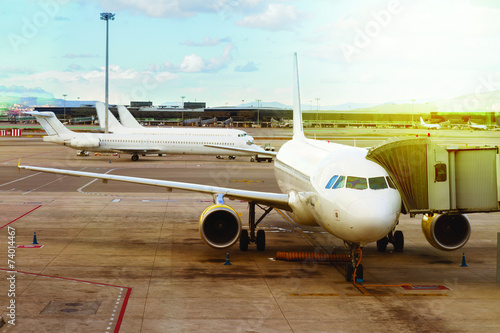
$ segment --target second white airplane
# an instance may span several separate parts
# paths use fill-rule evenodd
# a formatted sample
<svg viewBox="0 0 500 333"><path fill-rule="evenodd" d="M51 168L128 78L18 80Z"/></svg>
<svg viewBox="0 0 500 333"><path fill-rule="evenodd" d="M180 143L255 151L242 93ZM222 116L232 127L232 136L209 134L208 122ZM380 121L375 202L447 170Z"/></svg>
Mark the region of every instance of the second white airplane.
<svg viewBox="0 0 500 333"><path fill-rule="evenodd" d="M220 155L224 153L231 156L244 156L262 154L269 156L273 155L254 143L252 137L247 135L224 135L216 132L207 134L191 135L178 132L174 134L157 134L153 133L149 135L118 133L79 133L71 131L60 122L52 112L42 112L33 111L25 113L33 115L49 135L42 137L44 141L59 144L80 150L96 152L109 152L130 154L132 161L137 161L140 154L203 155Z"/></svg>
<svg viewBox="0 0 500 333"><path fill-rule="evenodd" d="M442 127L438 124L429 124L425 123L422 117L420 117L421 125L422 126L429 129L439 129Z"/></svg>

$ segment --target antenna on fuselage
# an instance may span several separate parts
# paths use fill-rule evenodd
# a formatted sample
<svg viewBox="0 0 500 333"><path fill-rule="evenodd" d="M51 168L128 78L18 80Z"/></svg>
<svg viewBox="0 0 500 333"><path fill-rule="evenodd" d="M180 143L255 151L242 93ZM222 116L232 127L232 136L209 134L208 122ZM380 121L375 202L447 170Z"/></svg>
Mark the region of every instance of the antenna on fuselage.
<svg viewBox="0 0 500 333"><path fill-rule="evenodd" d="M294 91L293 110L293 140L301 140L305 139L303 130L302 117L300 96L299 77L298 70L298 66L297 53L294 53L294 83L293 87Z"/></svg>

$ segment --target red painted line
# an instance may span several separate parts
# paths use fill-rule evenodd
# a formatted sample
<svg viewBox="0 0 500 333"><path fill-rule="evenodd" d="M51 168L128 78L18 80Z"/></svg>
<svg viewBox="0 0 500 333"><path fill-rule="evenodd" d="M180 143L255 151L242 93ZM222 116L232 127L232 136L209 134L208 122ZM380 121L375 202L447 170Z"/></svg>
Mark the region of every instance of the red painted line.
<svg viewBox="0 0 500 333"><path fill-rule="evenodd" d="M19 217L4 225L0 227L0 230L5 227L16 221L29 214L35 210L41 207L43 205L40 205L38 206L26 213Z"/></svg>
<svg viewBox="0 0 500 333"><path fill-rule="evenodd" d="M116 323L114 333L118 333L121 325L131 292L132 288L131 287L127 287L109 284L96 282L64 277L54 276L37 273L26 272L22 271L15 270L11 270L4 268L0 268L1 271L12 272L24 274L37 276L51 278L80 282L92 284L96 285L127 289L127 292L122 304L122 307L120 311L120 314Z"/></svg>
<svg viewBox="0 0 500 333"><path fill-rule="evenodd" d="M118 333L120 329L121 325L125 312L131 292L132 288L127 287L127 292L123 301L123 304L121 309L120 314L117 320L115 328L114 333Z"/></svg>

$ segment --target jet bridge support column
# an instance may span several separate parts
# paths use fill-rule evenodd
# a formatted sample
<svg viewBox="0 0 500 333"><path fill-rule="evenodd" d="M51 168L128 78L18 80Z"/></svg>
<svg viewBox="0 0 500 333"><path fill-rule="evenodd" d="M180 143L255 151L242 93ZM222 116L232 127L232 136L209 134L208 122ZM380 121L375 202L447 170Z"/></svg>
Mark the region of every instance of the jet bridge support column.
<svg viewBox="0 0 500 333"><path fill-rule="evenodd" d="M497 275L496 280L497 284L500 284L500 232L498 233L497 234Z"/></svg>

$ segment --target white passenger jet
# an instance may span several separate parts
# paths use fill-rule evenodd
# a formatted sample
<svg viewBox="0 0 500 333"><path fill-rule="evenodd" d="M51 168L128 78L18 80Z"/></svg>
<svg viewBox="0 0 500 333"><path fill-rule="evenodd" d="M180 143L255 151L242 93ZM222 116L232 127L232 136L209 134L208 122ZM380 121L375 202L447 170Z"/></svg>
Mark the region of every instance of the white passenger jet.
<svg viewBox="0 0 500 333"><path fill-rule="evenodd" d="M213 203L202 212L199 221L200 236L209 246L224 249L239 241L241 250L247 250L250 242L256 243L258 250L265 250L265 234L263 230L256 231L256 227L265 216L274 208L286 210L297 223L307 225L318 225L345 242L350 247L352 263L347 265L346 278L349 282L353 277L362 278L362 267L359 263L360 258L358 249L368 243L387 239L396 236L399 246L403 246L402 231L394 232L399 218L402 203L400 195L386 171L379 165L365 158L368 150L350 146L305 138L302 126L302 118L300 103L297 59L295 54L294 64L295 74L294 82L293 139L284 144L277 154L275 162L275 175L279 186L283 193L270 193L161 180L68 170L19 165L19 169L24 169L75 176L112 180L206 193L213 196ZM243 230L239 214L223 201L226 199L243 200L249 202L249 231ZM265 211L256 222L255 205Z"/></svg>
<svg viewBox="0 0 500 333"><path fill-rule="evenodd" d="M421 125L422 126L429 129L439 129L442 127L438 124L429 124L425 123L422 117L420 117Z"/></svg>
<svg viewBox="0 0 500 333"><path fill-rule="evenodd" d="M43 141L64 145L76 149L85 151L123 153L132 155L132 161L137 161L140 154L148 154L195 155L220 155L224 153L233 156L264 155L271 156L275 153L267 152L253 142L253 138L242 131L233 135L216 132L196 135L190 135L176 131L171 134L153 134L149 135L116 133L79 133L71 131L60 122L52 112L43 112L31 111L26 113L33 115L49 135L43 137Z"/></svg>
<svg viewBox="0 0 500 333"><path fill-rule="evenodd" d="M485 125L480 125L473 122L469 119L468 124L469 128L476 130L487 130L487 126Z"/></svg>
<svg viewBox="0 0 500 333"><path fill-rule="evenodd" d="M146 135L147 134L168 134L190 136L203 136L226 137L245 137L249 135L242 130L226 128L211 128L189 127L144 127L139 124L125 106L121 105L117 107L119 111L121 124L118 120L112 113L112 112L108 110L108 126L109 132L115 133L138 134ZM100 102L96 102L95 105L98 118L101 129L104 129L105 105Z"/></svg>
<svg viewBox="0 0 500 333"><path fill-rule="evenodd" d="M117 134L163 135L173 135L194 138L202 136L226 140L231 141L226 145L214 144L212 139L204 145L208 148L214 149L215 153L219 148L219 154L214 154L210 153L210 155L216 155L217 158L221 158L224 153L234 160L235 155L252 156L251 161L257 160L258 161L264 160L271 161L275 154L270 152L264 152L264 149L254 144L250 146L234 145L230 142L245 140L246 137L250 143L254 140L246 132L237 129L221 128L176 127L144 127L139 124L125 106L118 106L121 124L116 118L108 109L108 126L109 132ZM96 110L101 128L104 129L105 107L104 103L96 102ZM239 154L232 154L231 151L237 151ZM131 126L124 125L123 123L131 124Z"/></svg>

